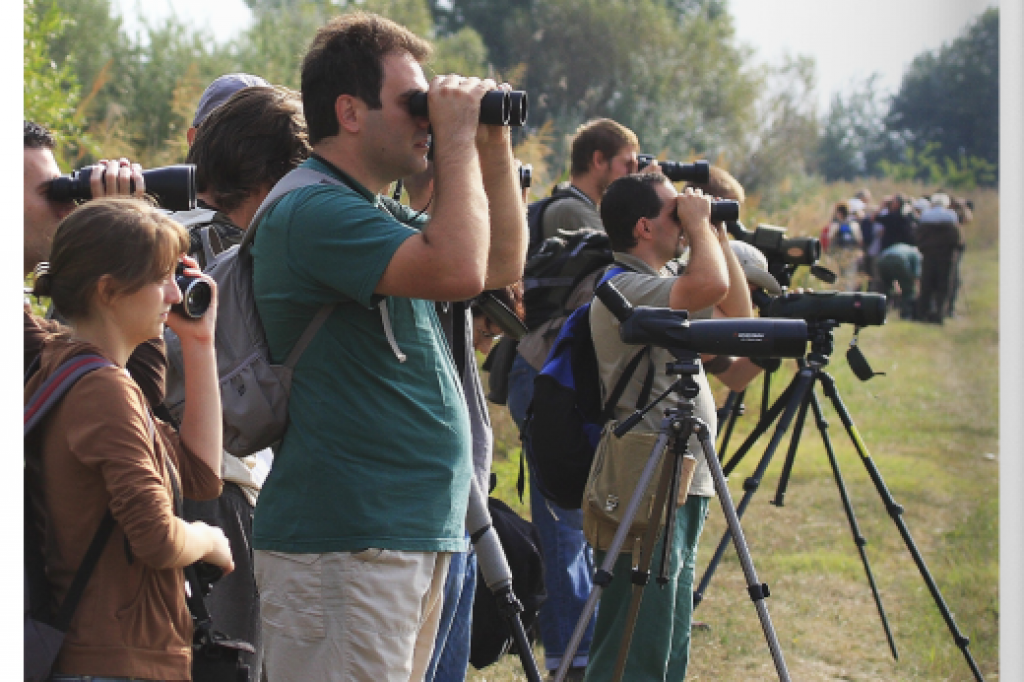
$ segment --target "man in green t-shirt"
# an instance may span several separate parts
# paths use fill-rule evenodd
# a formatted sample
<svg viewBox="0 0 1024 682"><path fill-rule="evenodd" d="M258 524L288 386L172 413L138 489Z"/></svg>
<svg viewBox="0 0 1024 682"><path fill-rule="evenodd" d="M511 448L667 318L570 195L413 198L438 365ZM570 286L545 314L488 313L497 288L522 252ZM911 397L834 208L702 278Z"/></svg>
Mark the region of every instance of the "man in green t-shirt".
<svg viewBox="0 0 1024 682"><path fill-rule="evenodd" d="M470 430L465 401L432 301L464 300L519 279L526 247L525 216L507 128L478 125L482 94L496 87L493 81L445 75L426 82L420 65L430 54L430 45L393 21L361 12L331 19L316 35L301 67L301 91L313 154L306 165L341 183L312 185L290 192L265 215L254 241L254 294L274 362L283 361L312 317L325 303L338 305L306 349L294 372L289 407L290 423L260 497L254 521L255 565L260 592L268 678L278 680L421 679L435 638L450 553L465 550L464 521L472 472ZM437 181L429 219L381 195L391 182L423 170L432 134ZM409 97L428 91L430 119L409 114Z"/></svg>

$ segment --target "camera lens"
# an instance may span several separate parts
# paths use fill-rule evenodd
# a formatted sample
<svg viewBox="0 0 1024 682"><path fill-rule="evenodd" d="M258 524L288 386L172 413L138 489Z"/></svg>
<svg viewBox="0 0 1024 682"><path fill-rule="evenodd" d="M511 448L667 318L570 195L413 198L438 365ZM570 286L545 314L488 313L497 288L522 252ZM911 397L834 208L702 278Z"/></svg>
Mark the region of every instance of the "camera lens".
<svg viewBox="0 0 1024 682"><path fill-rule="evenodd" d="M171 307L173 312L195 319L202 317L208 308L212 300L212 290L208 282L199 278L183 275L183 266L179 265L175 274L175 280L182 294L182 302Z"/></svg>

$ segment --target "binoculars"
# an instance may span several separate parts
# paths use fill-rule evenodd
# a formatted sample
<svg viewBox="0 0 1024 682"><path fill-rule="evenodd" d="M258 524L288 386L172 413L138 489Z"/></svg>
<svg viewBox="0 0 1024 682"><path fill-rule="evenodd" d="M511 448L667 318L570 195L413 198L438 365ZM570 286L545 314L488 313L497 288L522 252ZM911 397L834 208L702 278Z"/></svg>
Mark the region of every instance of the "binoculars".
<svg viewBox="0 0 1024 682"><path fill-rule="evenodd" d="M193 210L196 206L195 164L179 164L142 171L146 193L153 196L162 208L172 211ZM54 202L87 201L93 199L89 180L97 168L90 166L53 179L47 190L47 197ZM135 191L134 181L130 186L131 193Z"/></svg>
<svg viewBox="0 0 1024 682"><path fill-rule="evenodd" d="M486 92L481 100L479 123L484 124L520 127L526 123L528 107L527 93L523 91L507 91L499 89ZM409 110L412 115L425 118L429 117L427 92L416 92L408 100Z"/></svg>

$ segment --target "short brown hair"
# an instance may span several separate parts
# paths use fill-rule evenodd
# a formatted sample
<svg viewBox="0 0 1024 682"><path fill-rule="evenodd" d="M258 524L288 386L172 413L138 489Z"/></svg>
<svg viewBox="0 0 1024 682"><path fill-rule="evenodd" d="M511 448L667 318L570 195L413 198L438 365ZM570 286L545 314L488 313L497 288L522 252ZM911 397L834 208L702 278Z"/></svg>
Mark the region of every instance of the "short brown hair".
<svg viewBox="0 0 1024 682"><path fill-rule="evenodd" d="M254 86L241 89L210 114L199 126L187 160L196 165L196 191L210 194L214 205L219 211L230 212L263 187L269 188L309 156L307 129L298 93L284 88Z"/></svg>
<svg viewBox="0 0 1024 682"><path fill-rule="evenodd" d="M143 199L128 197L109 197L88 202L63 219L55 232L48 268L37 277L33 293L42 296L50 296L61 315L72 320L86 318L100 278L108 274L114 279L114 295L132 294L149 283L161 280L173 270L181 255L187 251L189 244L188 231Z"/></svg>
<svg viewBox="0 0 1024 682"><path fill-rule="evenodd" d="M590 168L594 151L600 151L605 158L609 160L615 156L626 146L639 147L638 138L631 130L611 119L603 118L590 120L579 127L574 135L571 145L571 160L570 175L577 176L587 173Z"/></svg>
<svg viewBox="0 0 1024 682"><path fill-rule="evenodd" d="M393 52L406 52L419 62L425 62L433 51L429 43L395 22L375 14L356 12L337 17L331 20L317 32L301 66L301 91L305 114L309 129L310 144L315 145L323 139L339 134L339 127L335 112L335 103L340 95L346 94L360 98L372 109L381 109L380 93L384 76L383 60Z"/></svg>
<svg viewBox="0 0 1024 682"><path fill-rule="evenodd" d="M731 200L741 203L745 202L745 192L738 180L727 171L717 166L710 166L709 171L709 179L707 183L698 183L688 182L686 186L700 189L705 194L725 200Z"/></svg>

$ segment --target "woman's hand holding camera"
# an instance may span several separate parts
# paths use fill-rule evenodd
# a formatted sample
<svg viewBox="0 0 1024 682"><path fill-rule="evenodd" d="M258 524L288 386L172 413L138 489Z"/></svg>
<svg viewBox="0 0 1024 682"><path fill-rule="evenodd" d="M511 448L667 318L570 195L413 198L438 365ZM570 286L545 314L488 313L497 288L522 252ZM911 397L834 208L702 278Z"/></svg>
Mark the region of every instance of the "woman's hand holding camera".
<svg viewBox="0 0 1024 682"><path fill-rule="evenodd" d="M211 299L208 307L202 317L192 318L175 311L168 315L167 326L173 330L184 344L194 343L204 345L213 345L216 323L217 305L218 301L217 284L210 276L203 273L196 260L184 254L181 258L181 263L184 267L181 274L188 277L199 279L209 284L211 291Z"/></svg>
<svg viewBox="0 0 1024 682"><path fill-rule="evenodd" d="M225 576L235 570L229 542L221 528L209 525L200 521L190 523L191 530L199 536L200 541L207 548L199 559L216 566L222 570Z"/></svg>

